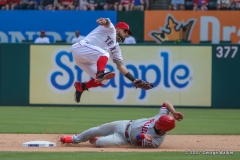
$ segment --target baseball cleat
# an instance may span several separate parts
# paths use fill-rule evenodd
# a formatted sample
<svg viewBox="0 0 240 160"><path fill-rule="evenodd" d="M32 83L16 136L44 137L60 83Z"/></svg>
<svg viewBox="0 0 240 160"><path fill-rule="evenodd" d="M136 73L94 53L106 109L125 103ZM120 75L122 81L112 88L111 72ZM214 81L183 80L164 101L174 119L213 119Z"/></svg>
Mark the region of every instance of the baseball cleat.
<svg viewBox="0 0 240 160"><path fill-rule="evenodd" d="M74 98L75 102L79 103L81 98L81 96L84 90L83 87L83 83L76 81L74 84L74 86L76 90L74 96Z"/></svg>
<svg viewBox="0 0 240 160"><path fill-rule="evenodd" d="M115 76L115 72L105 72L107 73L103 73L97 74L95 81L96 84L102 84L100 83L104 80L108 80L114 77Z"/></svg>
<svg viewBox="0 0 240 160"><path fill-rule="evenodd" d="M83 92L80 92L76 90L74 95L74 99L76 103L79 103L80 101L81 96Z"/></svg>
<svg viewBox="0 0 240 160"><path fill-rule="evenodd" d="M64 135L66 136L62 136L60 140L62 143L72 143L72 136L68 136Z"/></svg>
<svg viewBox="0 0 240 160"><path fill-rule="evenodd" d="M89 143L93 144L97 143L95 142L100 138L97 137L95 137L91 139L90 138Z"/></svg>

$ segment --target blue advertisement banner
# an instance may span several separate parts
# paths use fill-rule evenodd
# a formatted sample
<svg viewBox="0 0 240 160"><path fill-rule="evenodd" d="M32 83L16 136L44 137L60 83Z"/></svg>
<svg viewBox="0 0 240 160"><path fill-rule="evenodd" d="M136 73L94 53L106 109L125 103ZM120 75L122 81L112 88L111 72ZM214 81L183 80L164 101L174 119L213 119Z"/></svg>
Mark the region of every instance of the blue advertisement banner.
<svg viewBox="0 0 240 160"><path fill-rule="evenodd" d="M106 18L110 18L113 24L116 25L117 13L114 11L0 11L1 22L0 23L0 43L18 43L23 41L21 40L35 40L40 34L40 30L45 30L47 37L49 37L51 43L54 43L56 41L60 41L65 40L70 43L75 34L75 30L79 30L81 35L85 36L97 26L96 20L101 17Z"/></svg>

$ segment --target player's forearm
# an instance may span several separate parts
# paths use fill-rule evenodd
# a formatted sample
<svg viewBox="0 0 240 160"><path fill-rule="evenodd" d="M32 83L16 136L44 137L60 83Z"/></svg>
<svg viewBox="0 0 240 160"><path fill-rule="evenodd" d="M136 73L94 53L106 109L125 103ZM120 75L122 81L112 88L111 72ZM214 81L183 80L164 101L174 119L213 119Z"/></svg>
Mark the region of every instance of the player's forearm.
<svg viewBox="0 0 240 160"><path fill-rule="evenodd" d="M142 140L146 139L145 138L145 134L143 133L141 134L139 134L132 138L133 143L136 145L140 145L141 147L142 142L141 144Z"/></svg>
<svg viewBox="0 0 240 160"><path fill-rule="evenodd" d="M136 79L129 71L123 63L122 61L113 60L113 61L117 66L118 69L122 74L123 75L131 81L134 82L135 79L136 81Z"/></svg>
<svg viewBox="0 0 240 160"><path fill-rule="evenodd" d="M140 141L136 141L138 140L134 137L132 140L135 145L142 145L138 142Z"/></svg>
<svg viewBox="0 0 240 160"><path fill-rule="evenodd" d="M150 148L155 148L155 146L153 145L144 145L144 141L145 139L148 143L149 144L153 144L152 141L153 141L153 137L149 134L146 134L143 133L139 134L132 138L132 140L135 145L139 145L143 147Z"/></svg>
<svg viewBox="0 0 240 160"><path fill-rule="evenodd" d="M165 108L166 106L167 110L173 114L175 113L175 110L173 106L169 101L165 101L164 104L165 102Z"/></svg>
<svg viewBox="0 0 240 160"><path fill-rule="evenodd" d="M133 82L135 82L137 80L128 70L125 66L123 66L119 68L120 72L128 79Z"/></svg>
<svg viewBox="0 0 240 160"><path fill-rule="evenodd" d="M125 75L129 72L125 65L120 65L122 66L118 66L119 71L123 74L121 75Z"/></svg>

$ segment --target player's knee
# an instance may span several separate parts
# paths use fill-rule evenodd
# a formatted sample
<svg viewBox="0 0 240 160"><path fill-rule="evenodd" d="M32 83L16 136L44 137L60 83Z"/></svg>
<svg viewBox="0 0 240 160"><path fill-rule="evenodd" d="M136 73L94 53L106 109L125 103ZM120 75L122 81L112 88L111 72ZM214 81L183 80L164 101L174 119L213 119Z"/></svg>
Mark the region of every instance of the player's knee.
<svg viewBox="0 0 240 160"><path fill-rule="evenodd" d="M95 144L97 148L98 147L105 147L106 144L105 143L100 137L99 139L97 139Z"/></svg>

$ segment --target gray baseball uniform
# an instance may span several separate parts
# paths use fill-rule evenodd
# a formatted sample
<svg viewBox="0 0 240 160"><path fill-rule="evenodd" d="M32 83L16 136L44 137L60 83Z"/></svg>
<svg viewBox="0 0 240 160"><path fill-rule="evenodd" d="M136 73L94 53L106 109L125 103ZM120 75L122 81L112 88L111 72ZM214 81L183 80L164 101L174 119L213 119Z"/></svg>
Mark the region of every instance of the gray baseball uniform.
<svg viewBox="0 0 240 160"><path fill-rule="evenodd" d="M151 118L145 118L134 120L126 120L116 121L104 124L97 127L94 127L87 130L79 134L73 136L72 139L75 143L85 142L95 137L100 137L96 142L96 146L101 147L113 146L117 146L131 144L144 147L155 148L159 147L162 143L166 135L166 132L165 134L160 136L155 133L154 127L155 121L159 119L162 115L169 114L169 113L165 106L163 106L162 108L161 106L159 113L155 116ZM147 139L141 140L140 144L134 144L133 139L137 135L142 133L146 134L150 134L153 137L152 142L145 140Z"/></svg>

